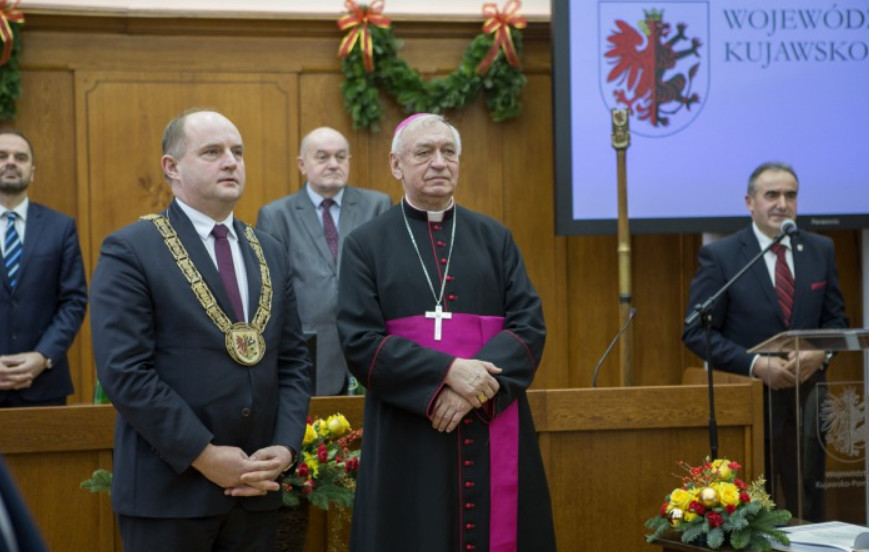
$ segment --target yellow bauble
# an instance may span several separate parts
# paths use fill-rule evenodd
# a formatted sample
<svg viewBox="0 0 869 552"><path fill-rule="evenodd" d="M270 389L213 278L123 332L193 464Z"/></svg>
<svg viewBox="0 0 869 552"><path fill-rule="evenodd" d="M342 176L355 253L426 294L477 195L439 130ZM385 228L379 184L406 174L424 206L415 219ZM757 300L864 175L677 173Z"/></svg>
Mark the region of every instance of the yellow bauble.
<svg viewBox="0 0 869 552"><path fill-rule="evenodd" d="M699 497L701 504L708 508L712 508L718 505L718 494L716 490L710 487L706 487L701 490Z"/></svg>
<svg viewBox="0 0 869 552"><path fill-rule="evenodd" d="M669 512L668 517L670 522L673 527L677 526L683 520L684 516L684 512L679 508L675 508Z"/></svg>

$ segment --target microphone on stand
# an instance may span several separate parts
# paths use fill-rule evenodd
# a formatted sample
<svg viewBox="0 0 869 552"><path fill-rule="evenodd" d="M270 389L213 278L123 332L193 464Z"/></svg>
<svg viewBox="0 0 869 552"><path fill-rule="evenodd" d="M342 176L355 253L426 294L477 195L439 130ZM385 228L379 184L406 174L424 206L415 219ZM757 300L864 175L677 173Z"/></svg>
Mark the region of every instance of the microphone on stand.
<svg viewBox="0 0 869 552"><path fill-rule="evenodd" d="M596 381L598 373L604 361L615 345L627 329L635 317L637 312L636 308L633 306L629 312L627 320L623 326L613 339L600 358L595 367L593 374L592 387L596 387Z"/></svg>
<svg viewBox="0 0 869 552"><path fill-rule="evenodd" d="M798 228L795 222L791 219L784 219L781 224L780 229L780 234L776 238L776 243L781 240L784 236L790 236L795 234L798 232Z"/></svg>

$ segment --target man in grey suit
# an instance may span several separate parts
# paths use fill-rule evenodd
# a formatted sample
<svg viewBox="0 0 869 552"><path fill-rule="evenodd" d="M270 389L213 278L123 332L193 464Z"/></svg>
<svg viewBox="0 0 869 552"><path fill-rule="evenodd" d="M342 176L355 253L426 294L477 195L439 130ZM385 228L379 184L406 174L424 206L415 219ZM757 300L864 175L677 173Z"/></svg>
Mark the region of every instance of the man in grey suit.
<svg viewBox="0 0 869 552"><path fill-rule="evenodd" d="M385 211L392 205L387 194L346 185L350 168L349 143L343 135L332 128L320 127L307 134L302 141L297 162L300 171L307 179L306 185L299 192L267 204L260 209L256 227L277 238L289 251L294 288L298 303L298 312L305 332L316 332L317 339L315 395L329 395L346 394L348 386L348 372L337 334L336 321L339 268L343 239L354 229Z"/></svg>

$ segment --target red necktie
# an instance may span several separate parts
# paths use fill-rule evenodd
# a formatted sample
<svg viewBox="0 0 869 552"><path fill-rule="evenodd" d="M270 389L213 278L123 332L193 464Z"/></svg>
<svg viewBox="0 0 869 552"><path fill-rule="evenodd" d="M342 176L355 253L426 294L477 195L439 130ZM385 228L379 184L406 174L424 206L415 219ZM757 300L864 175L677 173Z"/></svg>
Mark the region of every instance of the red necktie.
<svg viewBox="0 0 869 552"><path fill-rule="evenodd" d="M773 246L772 250L777 256L775 267L775 285L778 302L782 310L786 327L790 326L793 307L795 286L793 276L786 260L786 247L778 243Z"/></svg>
<svg viewBox="0 0 869 552"><path fill-rule="evenodd" d="M337 261L338 251L338 232L334 220L330 211L330 207L335 203L333 199L327 198L321 202L323 212L322 215L323 224L326 241L334 260Z"/></svg>
<svg viewBox="0 0 869 552"><path fill-rule="evenodd" d="M227 238L228 232L228 228L223 225L215 225L212 232L215 238L215 251L219 273L226 291L232 304L235 316L235 321L244 321L244 312L229 242Z"/></svg>

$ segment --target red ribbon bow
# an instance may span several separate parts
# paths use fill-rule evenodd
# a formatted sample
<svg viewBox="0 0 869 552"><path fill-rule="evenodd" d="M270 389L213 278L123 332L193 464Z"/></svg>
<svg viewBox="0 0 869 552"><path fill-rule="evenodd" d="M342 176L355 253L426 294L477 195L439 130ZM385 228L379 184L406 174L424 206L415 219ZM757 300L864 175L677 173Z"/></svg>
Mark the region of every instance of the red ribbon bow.
<svg viewBox="0 0 869 552"><path fill-rule="evenodd" d="M368 27L369 23L382 28L388 28L391 23L390 19L382 15L384 4L382 0L375 0L369 5L358 6L353 0L345 0L345 7L349 13L342 16L338 21L339 28L343 31L351 29L349 33L343 38L339 48L339 57L346 58L359 40L363 58L365 70L369 73L373 71L373 47L371 35Z"/></svg>
<svg viewBox="0 0 869 552"><path fill-rule="evenodd" d="M502 48L509 64L518 68L520 64L511 35L511 26L520 29L526 28L527 22L526 18L516 14L521 6L521 0L508 0L504 8L503 13L499 12L496 3L486 3L483 7L483 14L486 19L483 25L483 32L495 34L495 40L487 55L479 64L476 70L478 74L485 74Z"/></svg>
<svg viewBox="0 0 869 552"><path fill-rule="evenodd" d="M13 32L10 23L24 23L24 14L16 9L21 0L16 0L10 5L9 0L0 0L0 39L3 43L2 57L0 57L0 66L6 65L12 53L14 38Z"/></svg>

